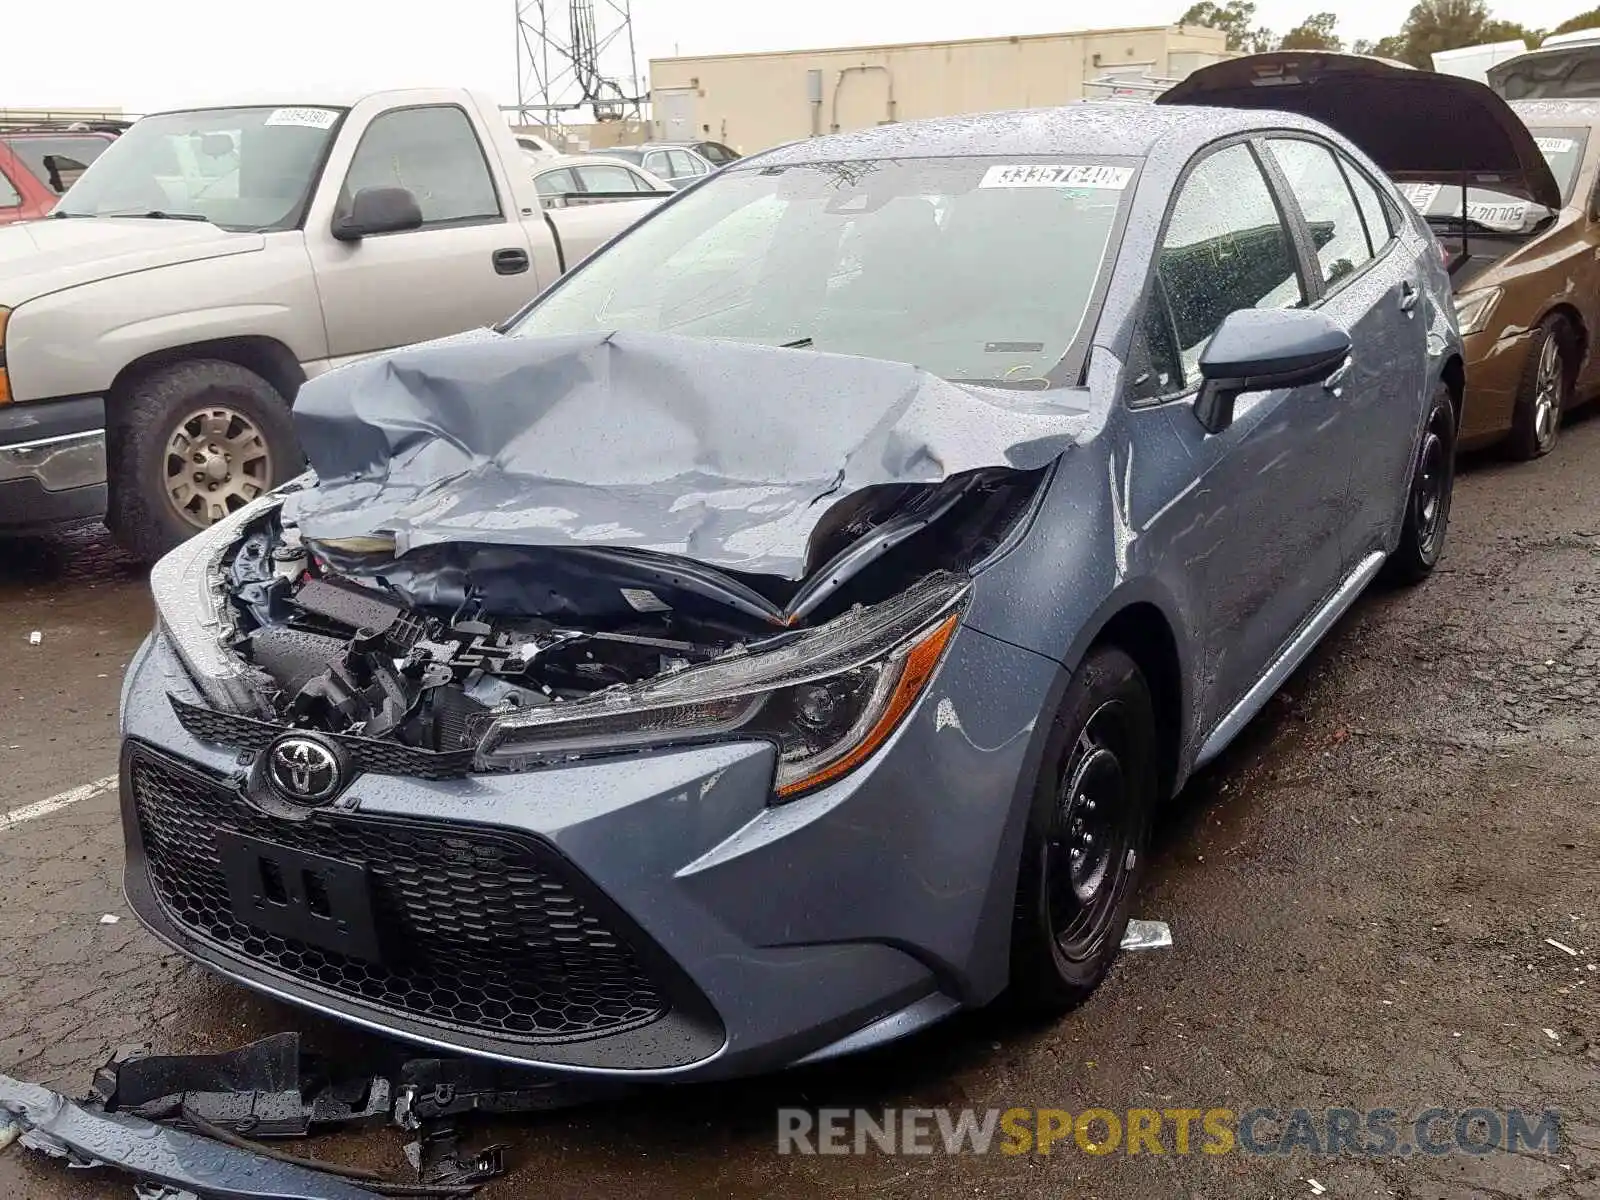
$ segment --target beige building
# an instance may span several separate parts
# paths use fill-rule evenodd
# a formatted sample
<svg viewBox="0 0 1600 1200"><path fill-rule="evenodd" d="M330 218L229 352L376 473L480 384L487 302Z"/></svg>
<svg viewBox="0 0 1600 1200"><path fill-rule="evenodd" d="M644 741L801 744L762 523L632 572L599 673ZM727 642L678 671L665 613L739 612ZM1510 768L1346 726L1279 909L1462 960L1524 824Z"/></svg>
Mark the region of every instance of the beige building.
<svg viewBox="0 0 1600 1200"><path fill-rule="evenodd" d="M659 59L650 62L651 97L656 136L666 140L716 140L746 154L808 136L933 116L1055 105L1112 93L1111 83L1122 82L1122 96L1147 94L1148 82L1178 80L1203 65L1228 57L1225 34L1208 28L1155 26L1026 36L813 50Z"/></svg>

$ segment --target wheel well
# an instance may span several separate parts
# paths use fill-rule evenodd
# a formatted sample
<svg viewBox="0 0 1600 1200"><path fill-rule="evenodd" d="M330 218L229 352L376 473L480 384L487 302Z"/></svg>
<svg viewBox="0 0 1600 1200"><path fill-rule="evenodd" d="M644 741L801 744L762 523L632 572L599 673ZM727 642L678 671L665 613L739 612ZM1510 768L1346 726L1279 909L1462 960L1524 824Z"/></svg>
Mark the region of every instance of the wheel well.
<svg viewBox="0 0 1600 1200"><path fill-rule="evenodd" d="M1580 373L1589 348L1589 333L1580 312L1575 308L1566 304L1558 304L1551 309L1547 316L1558 315L1563 316L1576 334L1577 344L1577 359L1570 365L1575 376Z"/></svg>
<svg viewBox="0 0 1600 1200"><path fill-rule="evenodd" d="M1463 360L1453 355L1445 364L1441 373L1442 378L1450 393L1457 427L1459 430L1464 397L1465 375Z"/></svg>
<svg viewBox="0 0 1600 1200"><path fill-rule="evenodd" d="M1095 637L1095 645L1114 645L1134 659L1149 686L1155 711L1160 758L1160 796L1171 796L1176 780L1183 727L1183 689L1181 667L1175 638L1164 614L1154 604L1139 602L1117 612Z"/></svg>
<svg viewBox="0 0 1600 1200"><path fill-rule="evenodd" d="M108 391L110 421L114 424L118 401L124 398L140 380L159 368L180 362L208 359L228 361L258 374L276 389L289 405L306 377L296 357L282 342L263 336L244 336L199 342L153 352L131 362L120 371Z"/></svg>

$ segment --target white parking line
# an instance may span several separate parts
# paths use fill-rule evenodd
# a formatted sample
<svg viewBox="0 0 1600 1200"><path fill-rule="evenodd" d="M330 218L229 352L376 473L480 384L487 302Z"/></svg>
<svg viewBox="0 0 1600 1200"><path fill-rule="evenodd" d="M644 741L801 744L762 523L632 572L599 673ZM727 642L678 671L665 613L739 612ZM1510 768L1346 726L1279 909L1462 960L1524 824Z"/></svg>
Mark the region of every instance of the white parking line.
<svg viewBox="0 0 1600 1200"><path fill-rule="evenodd" d="M115 774L61 793L0 815L0 833L29 820L51 814L81 801L103 793L116 787L118 778Z"/></svg>

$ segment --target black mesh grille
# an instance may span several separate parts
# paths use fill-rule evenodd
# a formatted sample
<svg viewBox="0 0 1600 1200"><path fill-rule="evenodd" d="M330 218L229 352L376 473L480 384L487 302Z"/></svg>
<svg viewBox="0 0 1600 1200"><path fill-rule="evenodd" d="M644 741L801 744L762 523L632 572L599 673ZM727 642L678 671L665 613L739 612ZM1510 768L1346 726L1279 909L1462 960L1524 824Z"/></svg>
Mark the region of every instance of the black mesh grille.
<svg viewBox="0 0 1600 1200"><path fill-rule="evenodd" d="M135 749L128 761L129 780L152 884L171 920L235 954L315 987L412 1018L510 1040L547 1041L614 1032L651 1022L667 1013L667 999L642 968L634 951L598 911L606 902L586 902L563 859L540 844L508 833L322 812L302 822L279 821L256 810L228 787ZM230 831L311 853L366 866L384 959L381 965L323 950L240 923L235 919L213 839L218 831Z"/></svg>
<svg viewBox="0 0 1600 1200"><path fill-rule="evenodd" d="M458 778L470 773L474 751L430 751L379 739L336 734L328 735L348 752L357 771L397 775L428 780ZM200 740L247 751L259 751L281 734L292 731L288 727L188 703L173 696L168 696L174 712L187 731Z"/></svg>

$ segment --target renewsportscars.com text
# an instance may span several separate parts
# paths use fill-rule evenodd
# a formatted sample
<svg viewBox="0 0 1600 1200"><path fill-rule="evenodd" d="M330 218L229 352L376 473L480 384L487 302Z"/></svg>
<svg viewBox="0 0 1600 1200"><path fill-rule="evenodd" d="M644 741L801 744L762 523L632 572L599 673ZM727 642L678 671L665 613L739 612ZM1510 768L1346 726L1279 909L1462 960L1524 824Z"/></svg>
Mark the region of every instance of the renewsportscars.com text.
<svg viewBox="0 0 1600 1200"><path fill-rule="evenodd" d="M1260 1107L1238 1112L1229 1108L1089 1109L1074 1113L1064 1109L1015 1107L1007 1109L778 1109L777 1149L780 1154L1052 1154L1197 1154L1410 1156L1532 1151L1554 1154L1560 1147L1560 1117L1557 1111L1427 1108L1408 1116L1395 1109L1277 1109Z"/></svg>

